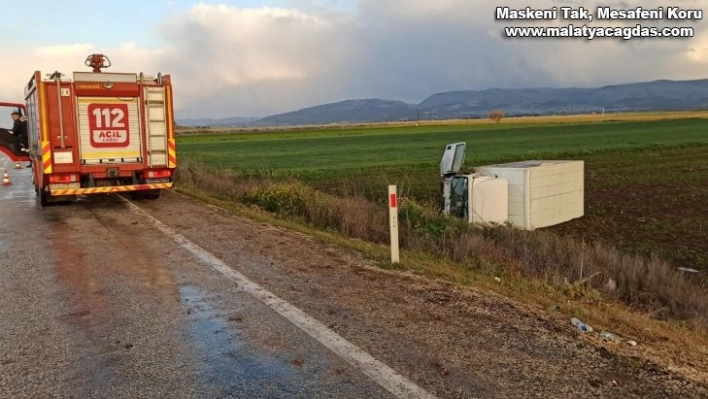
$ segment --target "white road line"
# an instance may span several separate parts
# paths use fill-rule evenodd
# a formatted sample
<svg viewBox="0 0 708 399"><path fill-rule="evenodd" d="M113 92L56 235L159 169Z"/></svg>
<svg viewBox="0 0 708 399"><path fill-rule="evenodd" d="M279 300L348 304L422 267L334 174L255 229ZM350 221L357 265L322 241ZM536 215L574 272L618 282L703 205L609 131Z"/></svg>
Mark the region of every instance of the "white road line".
<svg viewBox="0 0 708 399"><path fill-rule="evenodd" d="M237 283L239 288L253 296L271 308L319 342L334 352L350 364L368 376L398 398L412 399L419 398L434 399L435 397L417 385L342 337L309 315L255 283L239 272L227 266L224 262L167 226L122 196L117 196L124 201L131 211L139 214L151 222L162 232L205 264L211 267Z"/></svg>

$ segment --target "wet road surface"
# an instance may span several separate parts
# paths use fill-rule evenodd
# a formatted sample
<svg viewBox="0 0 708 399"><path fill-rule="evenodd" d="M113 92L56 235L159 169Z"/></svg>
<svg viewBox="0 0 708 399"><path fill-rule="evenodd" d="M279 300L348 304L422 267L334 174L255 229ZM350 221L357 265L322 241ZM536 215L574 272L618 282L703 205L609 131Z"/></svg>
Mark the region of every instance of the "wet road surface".
<svg viewBox="0 0 708 399"><path fill-rule="evenodd" d="M95 197L90 201L41 209L35 202L29 169L14 170L8 161L0 157L0 170L7 167L14 185L0 188L0 398L396 398L380 379L382 374L347 360L360 356L331 336L345 338L354 348L379 360L416 386L440 398L557 398L580 397L631 398L708 398L708 389L641 360L641 346L631 358L616 356L606 349L589 344L578 332L542 312L488 292L460 288L404 273L377 269L360 256L303 235L238 217L169 191L158 201L138 201L139 212L118 197ZM299 328L293 308L281 307L270 293L322 323L326 331ZM269 294L259 300L256 287L264 287ZM249 280L234 278L227 270L244 274Z"/></svg>
<svg viewBox="0 0 708 399"><path fill-rule="evenodd" d="M35 203L28 170L9 170L13 186L0 192L0 249L3 253L0 263L0 398L70 397L271 398L357 397L388 398L393 396L274 312L221 276L207 269L165 237L156 232L144 235L137 232L142 222L119 201L111 198L89 203L78 203L41 209Z"/></svg>

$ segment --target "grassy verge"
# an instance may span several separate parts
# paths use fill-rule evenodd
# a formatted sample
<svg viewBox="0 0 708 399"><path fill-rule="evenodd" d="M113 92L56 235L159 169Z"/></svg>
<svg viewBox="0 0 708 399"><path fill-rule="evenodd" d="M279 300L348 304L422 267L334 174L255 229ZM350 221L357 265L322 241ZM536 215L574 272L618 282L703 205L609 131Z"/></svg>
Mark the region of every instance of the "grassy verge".
<svg viewBox="0 0 708 399"><path fill-rule="evenodd" d="M581 240L548 232L526 232L504 227L476 228L458 220L449 219L438 215L433 204L407 197L402 199L400 212L401 245L407 259L402 266L426 275L466 284L476 281L492 282L494 277L511 284L506 289L523 294L531 293L555 300L559 298L580 298L592 302L622 303L645 314L702 332L708 330L708 293L705 288L689 281L670 264L657 258L628 255L600 242L585 243ZM288 219L291 223L338 236L342 240L355 239L359 249L379 258L388 237L386 207L360 195L336 196L319 190L297 179L281 177L274 179L266 173L244 173L216 169L194 160L182 159L178 182L187 192L225 204L243 204Z"/></svg>

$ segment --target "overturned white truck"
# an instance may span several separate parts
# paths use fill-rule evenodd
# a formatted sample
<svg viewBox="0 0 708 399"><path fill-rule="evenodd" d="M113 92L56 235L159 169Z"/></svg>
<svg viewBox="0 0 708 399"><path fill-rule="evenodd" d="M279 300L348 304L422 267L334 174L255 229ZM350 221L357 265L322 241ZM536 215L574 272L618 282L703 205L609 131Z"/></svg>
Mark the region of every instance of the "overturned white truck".
<svg viewBox="0 0 708 399"><path fill-rule="evenodd" d="M462 172L462 166L464 162L466 143L460 142L447 145L440 164L440 173L442 181L443 213L468 220L470 223L491 225L507 223L517 228L533 230L566 222L584 216L584 162L575 160L533 160L475 167L471 173Z"/></svg>

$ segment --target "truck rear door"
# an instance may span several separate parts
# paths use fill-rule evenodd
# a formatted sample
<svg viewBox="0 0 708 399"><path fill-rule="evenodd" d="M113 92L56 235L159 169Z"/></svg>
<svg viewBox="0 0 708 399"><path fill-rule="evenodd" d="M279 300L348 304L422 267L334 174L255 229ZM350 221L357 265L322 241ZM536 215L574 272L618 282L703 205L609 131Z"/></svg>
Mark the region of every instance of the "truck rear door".
<svg viewBox="0 0 708 399"><path fill-rule="evenodd" d="M100 73L90 73L74 72L77 98L77 115L79 135L79 155L81 165L143 163L143 143L141 131L141 119L139 93L136 74Z"/></svg>

